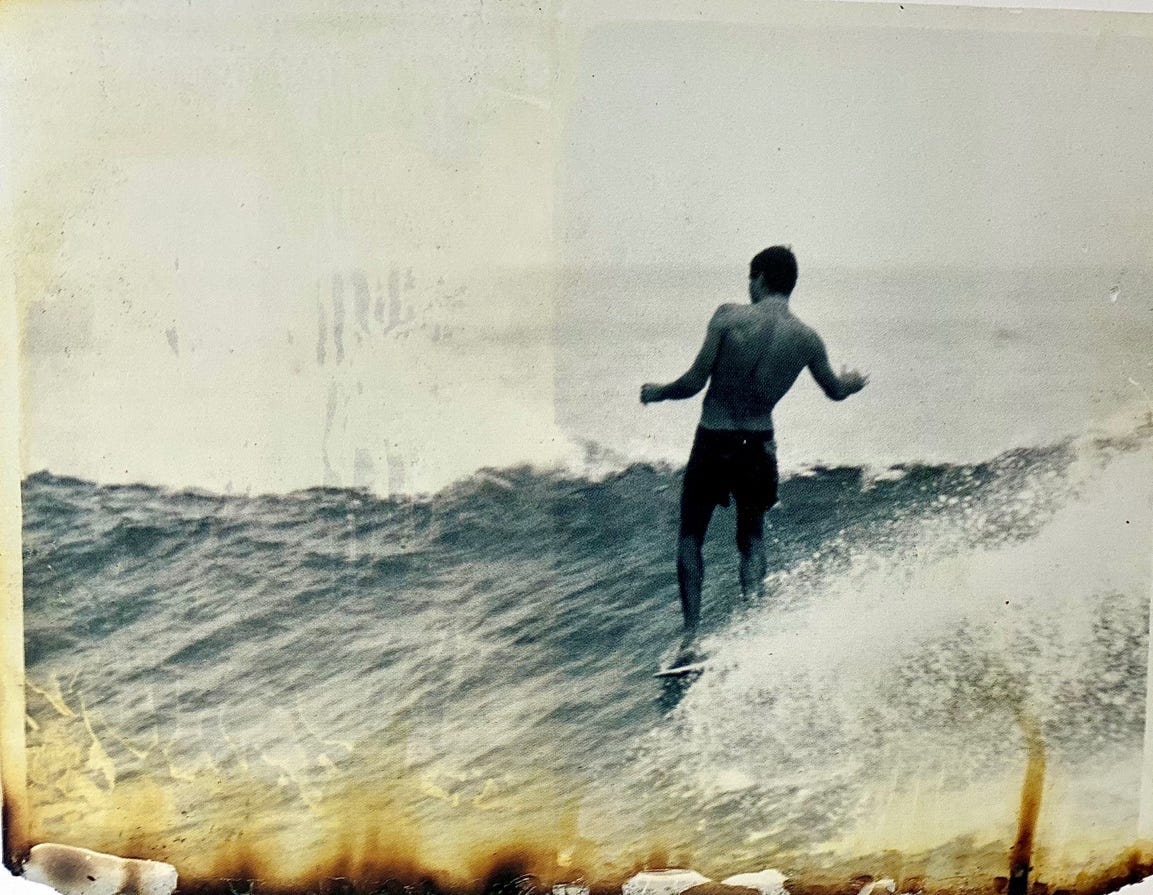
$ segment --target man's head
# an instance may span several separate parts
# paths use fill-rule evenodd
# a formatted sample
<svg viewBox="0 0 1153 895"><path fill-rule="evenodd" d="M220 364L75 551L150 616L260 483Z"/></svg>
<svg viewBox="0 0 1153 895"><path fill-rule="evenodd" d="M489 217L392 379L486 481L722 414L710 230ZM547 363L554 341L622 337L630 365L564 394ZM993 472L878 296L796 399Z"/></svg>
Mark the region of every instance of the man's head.
<svg viewBox="0 0 1153 895"><path fill-rule="evenodd" d="M754 257L750 264L750 290L754 303L767 295L775 294L789 296L793 290L798 276L797 260L788 246L773 246L763 250Z"/></svg>

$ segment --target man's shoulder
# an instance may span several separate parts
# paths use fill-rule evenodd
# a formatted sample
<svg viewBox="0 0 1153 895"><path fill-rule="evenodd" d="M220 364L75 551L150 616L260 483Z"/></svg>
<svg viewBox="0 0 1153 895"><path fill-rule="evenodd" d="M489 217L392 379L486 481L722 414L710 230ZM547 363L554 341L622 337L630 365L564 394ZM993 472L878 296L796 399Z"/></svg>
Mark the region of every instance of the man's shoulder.
<svg viewBox="0 0 1153 895"><path fill-rule="evenodd" d="M819 350L823 344L822 339L814 328L790 313L789 318L791 326L793 342L807 352L813 352Z"/></svg>
<svg viewBox="0 0 1153 895"><path fill-rule="evenodd" d="M746 316L751 307L751 305L735 303L723 303L718 306L713 315L713 321L722 323L739 319L741 319Z"/></svg>
<svg viewBox="0 0 1153 895"><path fill-rule="evenodd" d="M710 322L710 327L723 327L729 324L739 317L742 306L735 303L725 303L718 306L714 312Z"/></svg>
<svg viewBox="0 0 1153 895"><path fill-rule="evenodd" d="M809 341L817 342L821 341L820 336L814 328L798 318L794 316L790 315L799 334Z"/></svg>

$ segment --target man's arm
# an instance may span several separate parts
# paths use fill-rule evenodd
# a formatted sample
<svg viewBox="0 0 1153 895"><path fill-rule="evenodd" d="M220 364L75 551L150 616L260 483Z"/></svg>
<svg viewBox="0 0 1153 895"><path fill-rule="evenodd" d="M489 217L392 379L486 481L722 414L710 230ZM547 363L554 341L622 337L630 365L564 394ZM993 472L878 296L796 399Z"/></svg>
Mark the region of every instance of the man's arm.
<svg viewBox="0 0 1153 895"><path fill-rule="evenodd" d="M808 366L814 378L828 397L835 401L841 401L864 388L869 378L856 371L843 369L839 376L833 370L829 362L826 347L818 334L812 333L811 357Z"/></svg>
<svg viewBox="0 0 1153 895"><path fill-rule="evenodd" d="M664 385L648 383L641 387L641 402L645 404L659 401L685 399L693 396L703 389L711 373L724 333L724 306L718 308L709 322L704 342L690 369L675 381Z"/></svg>

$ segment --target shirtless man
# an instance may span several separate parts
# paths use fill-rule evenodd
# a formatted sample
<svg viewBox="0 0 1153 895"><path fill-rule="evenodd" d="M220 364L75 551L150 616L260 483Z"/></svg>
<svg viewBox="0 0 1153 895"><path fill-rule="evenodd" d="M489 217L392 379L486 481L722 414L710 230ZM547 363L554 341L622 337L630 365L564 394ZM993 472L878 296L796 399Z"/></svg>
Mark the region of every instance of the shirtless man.
<svg viewBox="0 0 1153 895"><path fill-rule="evenodd" d="M693 397L709 383L683 482L677 563L687 647L699 622L703 571L702 544L715 507L735 497L742 594L761 596L766 569L763 542L763 516L777 500L778 474L771 412L806 367L829 398L838 402L863 389L868 378L853 370L832 371L821 337L789 311L788 300L797 279L797 263L789 247L773 246L754 256L750 265L749 288L752 305L724 304L717 309L709 324L703 346L688 372L666 385L644 384L640 396L642 404Z"/></svg>

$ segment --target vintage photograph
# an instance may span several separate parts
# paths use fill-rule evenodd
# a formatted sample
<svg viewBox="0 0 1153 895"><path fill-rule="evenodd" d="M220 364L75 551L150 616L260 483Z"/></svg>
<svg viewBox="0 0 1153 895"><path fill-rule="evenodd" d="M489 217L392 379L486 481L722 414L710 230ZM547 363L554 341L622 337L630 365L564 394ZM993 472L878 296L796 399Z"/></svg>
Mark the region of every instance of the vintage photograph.
<svg viewBox="0 0 1153 895"><path fill-rule="evenodd" d="M1153 15L829 2L686 2L41 0L0 7L3 497L0 752L6 873L67 895L202 893L568 895L1104 895L1153 875L1153 718L1146 694L1153 573Z"/></svg>

